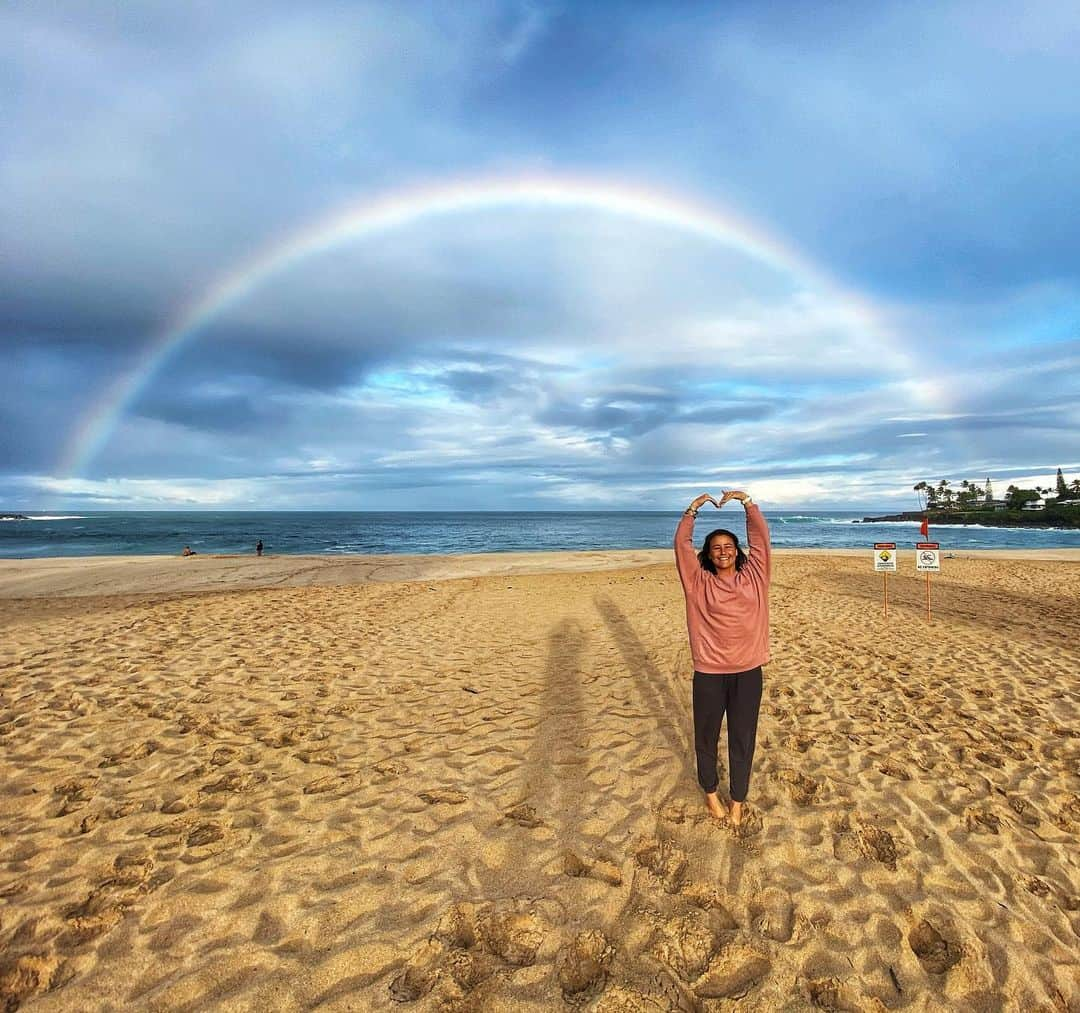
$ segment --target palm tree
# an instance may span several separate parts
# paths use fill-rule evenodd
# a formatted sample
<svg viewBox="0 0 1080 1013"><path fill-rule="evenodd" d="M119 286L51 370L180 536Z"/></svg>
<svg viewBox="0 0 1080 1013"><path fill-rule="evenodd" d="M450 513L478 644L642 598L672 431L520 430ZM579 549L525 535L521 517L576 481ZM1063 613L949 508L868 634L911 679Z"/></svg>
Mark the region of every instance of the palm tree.
<svg viewBox="0 0 1080 1013"><path fill-rule="evenodd" d="M917 494L920 510L925 511L927 503L927 491L929 487L925 481L921 481L912 487Z"/></svg>

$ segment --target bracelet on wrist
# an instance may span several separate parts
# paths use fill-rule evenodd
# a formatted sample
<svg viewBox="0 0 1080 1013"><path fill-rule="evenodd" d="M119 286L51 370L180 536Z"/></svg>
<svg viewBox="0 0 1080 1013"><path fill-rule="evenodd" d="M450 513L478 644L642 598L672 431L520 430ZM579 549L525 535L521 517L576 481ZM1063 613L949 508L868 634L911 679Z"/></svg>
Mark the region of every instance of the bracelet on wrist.
<svg viewBox="0 0 1080 1013"><path fill-rule="evenodd" d="M753 500L751 496L747 495L742 500L742 505L745 507L753 504Z"/></svg>
<svg viewBox="0 0 1080 1013"><path fill-rule="evenodd" d="M691 505L684 512L685 514L690 516L694 518L698 515L698 509Z"/></svg>

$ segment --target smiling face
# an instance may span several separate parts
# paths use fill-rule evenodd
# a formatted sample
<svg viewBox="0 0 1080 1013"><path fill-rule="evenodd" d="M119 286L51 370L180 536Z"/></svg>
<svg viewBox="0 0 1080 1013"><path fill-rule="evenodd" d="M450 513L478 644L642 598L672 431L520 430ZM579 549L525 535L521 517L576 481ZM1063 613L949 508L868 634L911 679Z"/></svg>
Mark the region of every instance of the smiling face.
<svg viewBox="0 0 1080 1013"><path fill-rule="evenodd" d="M715 569L718 574L729 574L735 571L737 556L737 545L732 537L724 534L712 536L709 541L707 554Z"/></svg>

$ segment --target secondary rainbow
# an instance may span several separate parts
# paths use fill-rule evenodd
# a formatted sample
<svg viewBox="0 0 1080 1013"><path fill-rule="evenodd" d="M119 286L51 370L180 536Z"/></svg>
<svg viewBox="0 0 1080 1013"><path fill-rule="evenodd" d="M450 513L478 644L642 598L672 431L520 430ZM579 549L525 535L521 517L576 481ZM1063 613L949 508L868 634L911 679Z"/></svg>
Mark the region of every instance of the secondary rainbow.
<svg viewBox="0 0 1080 1013"><path fill-rule="evenodd" d="M272 278L300 262L342 244L362 240L433 217L509 207L581 208L664 226L726 245L770 266L842 305L874 347L901 363L907 358L892 344L874 306L862 298L845 290L786 244L731 211L656 190L608 180L565 176L533 176L512 178L472 178L394 191L377 198L352 202L237 265L176 316L171 323L149 341L133 367L117 377L82 419L60 458L58 475L77 476L94 460L133 401L171 355L207 328L211 323Z"/></svg>

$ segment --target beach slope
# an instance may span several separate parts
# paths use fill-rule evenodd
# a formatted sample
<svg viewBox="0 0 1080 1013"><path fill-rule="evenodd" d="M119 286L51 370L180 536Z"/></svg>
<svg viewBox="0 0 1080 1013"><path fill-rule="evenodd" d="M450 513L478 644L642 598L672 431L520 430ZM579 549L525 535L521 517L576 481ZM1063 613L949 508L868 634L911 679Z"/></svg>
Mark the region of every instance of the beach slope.
<svg viewBox="0 0 1080 1013"><path fill-rule="evenodd" d="M62 561L0 566L0 1006L6 1009L555 1010L751 1009L1080 1009L1080 562L981 556L950 560L934 582L934 623L926 623L923 578L891 577L888 619L869 555L776 554L772 597L773 632L747 821L739 830L705 816L693 769L689 696L691 671L679 584L668 553L347 561L339 569L263 560L90 561L62 572Z"/></svg>

